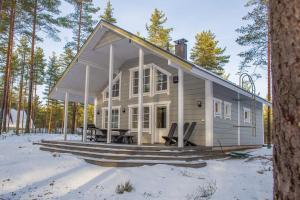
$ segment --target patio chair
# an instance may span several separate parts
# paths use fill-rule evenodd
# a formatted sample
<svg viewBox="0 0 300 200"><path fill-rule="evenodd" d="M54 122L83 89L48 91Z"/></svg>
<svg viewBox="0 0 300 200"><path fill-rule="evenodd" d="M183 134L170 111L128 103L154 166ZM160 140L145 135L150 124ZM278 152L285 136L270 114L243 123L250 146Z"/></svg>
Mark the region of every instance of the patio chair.
<svg viewBox="0 0 300 200"><path fill-rule="evenodd" d="M175 135L174 134L177 127L177 125L176 123L173 123L170 129L168 136L164 136L162 137L166 140L165 145L169 145L177 143L175 142L177 141L173 138L177 138L173 136ZM184 131L185 133L189 125L189 122L186 122L184 125ZM172 132L172 128L173 124L175 124L176 126Z"/></svg>
<svg viewBox="0 0 300 200"><path fill-rule="evenodd" d="M176 130L177 126L177 123L172 123L172 124L169 131L168 136L162 136L162 137L165 141L165 145L170 145L172 143L172 139Z"/></svg>
<svg viewBox="0 0 300 200"><path fill-rule="evenodd" d="M189 139L191 136L197 124L196 122L192 122L188 129L184 132L184 139L183 137L184 142L184 146L197 146L196 144L189 141ZM176 141L175 144L179 143L178 142L178 137L176 137L172 138Z"/></svg>

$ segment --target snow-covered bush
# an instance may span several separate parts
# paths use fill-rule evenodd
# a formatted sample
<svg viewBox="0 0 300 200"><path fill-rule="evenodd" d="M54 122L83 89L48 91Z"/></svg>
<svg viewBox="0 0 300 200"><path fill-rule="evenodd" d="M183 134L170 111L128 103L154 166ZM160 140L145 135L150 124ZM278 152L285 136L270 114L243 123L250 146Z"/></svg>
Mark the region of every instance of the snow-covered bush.
<svg viewBox="0 0 300 200"><path fill-rule="evenodd" d="M124 183L126 184L121 184L117 185L116 189L116 193L119 194L123 194L125 192L131 192L134 188L130 182L131 181L127 181L127 182Z"/></svg>
<svg viewBox="0 0 300 200"><path fill-rule="evenodd" d="M186 198L188 200L209 200L216 191L217 190L216 181L211 181L206 184L207 185L202 185L198 186L197 190L192 194L191 195L187 195Z"/></svg>

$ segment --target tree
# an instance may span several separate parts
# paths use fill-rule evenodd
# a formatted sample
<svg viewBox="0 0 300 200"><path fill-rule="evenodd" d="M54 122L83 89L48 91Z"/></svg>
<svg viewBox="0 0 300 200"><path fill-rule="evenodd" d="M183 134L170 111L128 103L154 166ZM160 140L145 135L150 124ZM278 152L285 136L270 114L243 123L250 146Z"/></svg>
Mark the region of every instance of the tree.
<svg viewBox="0 0 300 200"><path fill-rule="evenodd" d="M16 134L19 134L20 114L20 112L22 108L23 90L24 82L24 77L25 71L28 66L28 63L30 51L28 39L27 37L23 36L20 40L20 42L18 46L16 51L18 56L19 56L19 65L21 66L20 75L19 89L18 100L17 112L16 127Z"/></svg>
<svg viewBox="0 0 300 200"><path fill-rule="evenodd" d="M60 31L56 27L60 25L58 19L54 17L60 14L59 10L60 0L55 0L51 1L45 0L35 0L29 7L28 11L29 15L29 19L31 18L32 22L31 43L31 55L29 75L29 90L28 99L27 114L25 130L26 134L30 132L30 125L32 106L33 87L34 83L34 79L35 49L36 37L37 27L39 28L38 31L43 31L47 33L50 37L54 39L59 40L57 33Z"/></svg>
<svg viewBox="0 0 300 200"><path fill-rule="evenodd" d="M54 52L53 52L52 56L49 59L49 63L48 61L45 79L45 89L44 94L46 95L47 99L47 114L49 114L48 121L48 132L50 133L52 129L53 126L51 125L53 124L52 119L53 111L53 107L57 105L57 101L53 100L50 100L50 99L49 95L51 90L54 86L59 78L62 72L62 69L60 64L59 59Z"/></svg>
<svg viewBox="0 0 300 200"><path fill-rule="evenodd" d="M75 11L71 13L67 16L60 19L60 23L64 25L64 26L73 30L73 32L72 41L67 43L65 47L67 49L71 49L74 53L73 52L74 55L78 53L82 44L83 44L86 39L91 33L93 31L94 25L98 22L95 20L93 20L93 15L98 12L100 8L93 6L95 5L91 2L82 0L65 0L69 3L74 6L75 10ZM75 132L76 122L77 105L74 101L73 105L72 114L72 119L71 132L73 133ZM73 27L78 27L77 29Z"/></svg>
<svg viewBox="0 0 300 200"><path fill-rule="evenodd" d="M224 55L226 48L221 49L223 48L217 47L219 42L215 39L215 35L210 31L202 31L195 36L196 42L194 47L192 48L190 57L193 62L198 65L202 67L219 75L223 75L224 74L224 70L223 68L224 64L228 63L229 61L230 56L229 56Z"/></svg>
<svg viewBox="0 0 300 200"><path fill-rule="evenodd" d="M300 163L299 159L300 155L300 139L299 135L300 131L300 53L300 23L299 19L300 7L299 1L295 0L287 0L285 1L270 1L270 18L271 48L273 96L273 137L274 147L273 151L274 171L274 199L282 200L289 199L299 199L300 193L300 181L299 177L300 171Z"/></svg>
<svg viewBox="0 0 300 200"><path fill-rule="evenodd" d="M115 24L117 21L116 22L116 18L113 17L113 12L114 8L113 10L112 5L110 1L110 0L107 3L106 9L105 10L103 14L103 15L100 16L100 17L108 22Z"/></svg>
<svg viewBox="0 0 300 200"><path fill-rule="evenodd" d="M259 67L265 69L267 65L267 57L268 35L267 37L268 31L268 9L267 4L268 0L248 0L248 3L244 6L253 8L247 15L242 18L243 20L248 22L248 24L239 28L235 31L241 35L236 39L237 43L242 46L249 47L249 49L243 52L239 53L239 56L243 59L239 68L239 74L246 72L251 74L255 78L259 78L262 76L255 70ZM252 72L248 71L252 68Z"/></svg>
<svg viewBox="0 0 300 200"><path fill-rule="evenodd" d="M4 79L4 86L1 110L0 113L0 134L2 130L3 131L6 132L6 119L8 112L7 108L10 85L11 68L12 62L13 43L14 41L14 31L15 15L16 1L12 0L10 6L10 13L9 32L8 47L7 52L6 63Z"/></svg>
<svg viewBox="0 0 300 200"><path fill-rule="evenodd" d="M171 28L165 28L164 25L167 21L167 17L165 16L164 12L157 9L155 9L152 14L150 20L150 25L146 24L146 30L148 31L148 35L147 40L152 43L164 49L170 50L174 47L169 43L172 41L170 34L171 33L173 29Z"/></svg>

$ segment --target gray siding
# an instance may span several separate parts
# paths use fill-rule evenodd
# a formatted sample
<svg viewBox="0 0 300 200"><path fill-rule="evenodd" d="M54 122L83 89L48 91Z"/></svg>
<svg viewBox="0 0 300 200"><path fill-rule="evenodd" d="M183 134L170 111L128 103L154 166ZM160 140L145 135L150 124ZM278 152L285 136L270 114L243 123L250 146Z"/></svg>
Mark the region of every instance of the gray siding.
<svg viewBox="0 0 300 200"><path fill-rule="evenodd" d="M205 145L205 127L204 122L205 118L204 111L205 106L204 103L204 80L196 78L189 74L185 74L184 80L185 88L184 92L185 96L184 101L185 122L197 122L196 128L190 140L199 145ZM177 122L177 115L178 109L177 103L178 99L177 95L178 93L177 89L179 84L174 84L172 80L173 76L177 76L177 70L173 68L168 66L167 60L158 57L153 55L146 55L145 58L145 64L153 63L172 74L170 78L170 90L169 94L158 94L152 97L144 96L144 103L148 103L164 101L170 101L170 107L169 114L170 120L169 127L172 122ZM128 60L128 61L121 66L120 71L122 72L121 85L121 100L113 100L113 106L121 106L120 123L120 128L129 128L129 112L128 105L134 104L138 104L138 98L133 98L129 99L129 87L130 73L129 69L138 66L138 58ZM103 102L102 93L98 94L98 105L97 109L100 111L100 115L97 115L96 123L97 127L102 127L102 107L107 107L107 101ZM151 135L148 133L143 133L143 142L147 143L151 142ZM198 100L202 102L202 107L199 108L197 105ZM122 108L125 108L126 112L122 113Z"/></svg>
<svg viewBox="0 0 300 200"><path fill-rule="evenodd" d="M238 109L237 92L233 91L222 86L218 84L214 83L213 86L213 94L214 98L218 98L218 99L222 100L222 117L214 117L213 128L214 132L213 141L215 146L219 146L220 142L222 146L227 146L238 145ZM256 134L252 134L252 129L248 127L240 127L240 145L249 145L262 144L262 136L263 132L262 123L262 104L256 101ZM248 126L253 124L244 123L244 107L252 109L251 103L252 99L247 97L240 94L240 126ZM224 101L232 103L231 114L231 119L224 119Z"/></svg>

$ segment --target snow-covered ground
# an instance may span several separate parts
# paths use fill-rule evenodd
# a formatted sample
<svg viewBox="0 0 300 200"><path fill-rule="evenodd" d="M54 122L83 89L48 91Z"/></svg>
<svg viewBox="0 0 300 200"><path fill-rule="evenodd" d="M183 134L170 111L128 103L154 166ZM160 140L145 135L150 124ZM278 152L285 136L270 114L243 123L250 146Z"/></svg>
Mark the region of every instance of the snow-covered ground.
<svg viewBox="0 0 300 200"><path fill-rule="evenodd" d="M89 164L80 159L75 156L66 154L44 152L39 150L39 146L31 144L34 141L38 141L42 139L62 139L62 135L48 134L30 134L32 135L18 136L12 135L4 136L0 136L0 200L15 199L85 199L90 200L97 199L128 199L133 200L146 199L195 200L206 199L229 200L235 199L238 200L257 199L261 200L272 199L272 189L273 185L272 174L271 150L264 148L256 150L251 150L251 154L255 157L248 159L237 159L215 160L208 161L207 167L196 169L169 166L165 165L147 166L131 168L107 168ZM116 194L116 186L124 183L129 180L134 188L133 192L126 192L122 194ZM80 138L72 135L72 139Z"/></svg>

